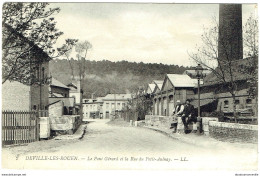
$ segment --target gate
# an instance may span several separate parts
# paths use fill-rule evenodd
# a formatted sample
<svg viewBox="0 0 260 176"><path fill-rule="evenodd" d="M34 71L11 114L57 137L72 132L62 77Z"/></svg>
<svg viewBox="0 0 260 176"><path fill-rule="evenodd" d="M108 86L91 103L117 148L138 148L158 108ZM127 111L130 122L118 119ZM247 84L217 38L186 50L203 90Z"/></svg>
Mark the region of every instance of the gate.
<svg viewBox="0 0 260 176"><path fill-rule="evenodd" d="M39 140L39 117L45 116L48 115L48 111L2 111L2 145L6 145L19 144L34 142Z"/></svg>

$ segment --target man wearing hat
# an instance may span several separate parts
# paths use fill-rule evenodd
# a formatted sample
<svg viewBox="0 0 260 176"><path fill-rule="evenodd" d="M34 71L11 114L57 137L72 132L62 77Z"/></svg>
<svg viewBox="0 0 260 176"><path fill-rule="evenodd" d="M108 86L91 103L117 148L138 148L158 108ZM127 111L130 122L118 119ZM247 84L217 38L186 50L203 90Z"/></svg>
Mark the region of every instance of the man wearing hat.
<svg viewBox="0 0 260 176"><path fill-rule="evenodd" d="M173 111L172 116L173 114L173 122L171 124L171 128L174 128L173 133L175 133L177 129L178 116L181 116L183 112L184 108L184 105L180 103L182 102L179 100L177 100L176 103L177 104Z"/></svg>
<svg viewBox="0 0 260 176"><path fill-rule="evenodd" d="M184 132L187 133L188 128L188 124L193 121L194 122L198 121L197 120L195 116L195 111L194 106L190 104L191 100L189 99L187 99L186 102L186 104L185 104L182 116L182 121L184 125Z"/></svg>

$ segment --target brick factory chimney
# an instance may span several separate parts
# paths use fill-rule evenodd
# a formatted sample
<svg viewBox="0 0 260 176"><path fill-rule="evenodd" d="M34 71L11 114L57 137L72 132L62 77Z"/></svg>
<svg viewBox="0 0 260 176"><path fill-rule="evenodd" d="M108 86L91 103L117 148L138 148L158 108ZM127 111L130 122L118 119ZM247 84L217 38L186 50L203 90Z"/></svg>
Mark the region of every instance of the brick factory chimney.
<svg viewBox="0 0 260 176"><path fill-rule="evenodd" d="M218 51L218 57L222 60L230 59L234 60L243 59L243 51L242 30L242 5L240 4L220 4L219 7L219 30Z"/></svg>

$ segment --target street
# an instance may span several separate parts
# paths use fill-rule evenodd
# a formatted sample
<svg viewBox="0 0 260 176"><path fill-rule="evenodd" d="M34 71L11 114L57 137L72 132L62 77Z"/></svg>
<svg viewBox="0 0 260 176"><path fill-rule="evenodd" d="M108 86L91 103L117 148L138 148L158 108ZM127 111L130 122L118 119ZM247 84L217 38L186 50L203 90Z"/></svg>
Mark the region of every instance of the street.
<svg viewBox="0 0 260 176"><path fill-rule="evenodd" d="M158 132L143 128L135 127L130 127L124 124L120 125L107 124L108 120L97 120L87 125L86 133L82 139L46 140L29 144L26 146L19 146L7 148L3 148L2 153L2 168L31 169L162 169L187 170L191 169L200 170L200 169L207 170L217 169L224 170L248 170L257 169L257 145L244 145L219 142L219 145L208 145L208 147L190 144L179 140L175 140L165 135Z"/></svg>

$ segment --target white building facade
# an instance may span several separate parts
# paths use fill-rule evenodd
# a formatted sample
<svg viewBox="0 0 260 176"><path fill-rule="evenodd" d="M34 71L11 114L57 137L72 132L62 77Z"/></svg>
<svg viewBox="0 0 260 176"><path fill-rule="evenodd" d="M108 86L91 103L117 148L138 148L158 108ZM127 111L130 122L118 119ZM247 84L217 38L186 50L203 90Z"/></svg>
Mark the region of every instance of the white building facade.
<svg viewBox="0 0 260 176"><path fill-rule="evenodd" d="M121 112L124 107L127 106L128 103L131 98L131 94L109 94L104 97L99 97L96 99L83 99L83 104L82 102L83 108L83 120L96 118L103 119L109 119L116 115L116 113Z"/></svg>
<svg viewBox="0 0 260 176"><path fill-rule="evenodd" d="M107 94L103 99L103 112L104 118L108 119L115 115L117 112L121 112L124 107L127 106L128 103L131 98L131 94Z"/></svg>

